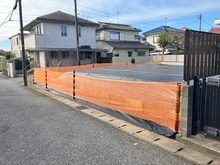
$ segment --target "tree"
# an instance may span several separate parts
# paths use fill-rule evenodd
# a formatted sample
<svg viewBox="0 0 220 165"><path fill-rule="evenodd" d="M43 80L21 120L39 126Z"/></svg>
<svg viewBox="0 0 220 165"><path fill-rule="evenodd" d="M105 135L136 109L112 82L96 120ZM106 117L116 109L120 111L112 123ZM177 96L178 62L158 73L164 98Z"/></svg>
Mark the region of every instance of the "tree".
<svg viewBox="0 0 220 165"><path fill-rule="evenodd" d="M3 54L4 58L7 60L8 60L14 57L15 56L11 53L13 52L8 51L4 51Z"/></svg>
<svg viewBox="0 0 220 165"><path fill-rule="evenodd" d="M170 45L170 41L169 34L168 32L165 32L161 33L157 36L159 36L157 43L158 41L158 46L162 48L162 56L163 56L165 48L166 48Z"/></svg>
<svg viewBox="0 0 220 165"><path fill-rule="evenodd" d="M177 33L177 32L170 31L168 32L164 32L159 34L158 42L158 46L162 48L162 56L164 53L165 48L168 48L172 46L172 47L176 47L178 51L179 50L184 50L184 34Z"/></svg>

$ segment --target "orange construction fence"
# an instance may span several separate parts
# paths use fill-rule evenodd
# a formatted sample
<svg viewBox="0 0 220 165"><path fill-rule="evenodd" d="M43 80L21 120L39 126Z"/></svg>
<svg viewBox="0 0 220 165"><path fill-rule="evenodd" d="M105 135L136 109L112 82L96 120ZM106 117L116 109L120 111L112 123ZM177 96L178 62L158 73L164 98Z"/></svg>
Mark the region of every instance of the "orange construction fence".
<svg viewBox="0 0 220 165"><path fill-rule="evenodd" d="M94 103L98 105L116 110L133 116L152 121L170 128L171 129L176 132L180 132L180 116L180 91L181 85L176 83L170 83L148 82L136 82L116 80L112 80L96 78L89 77L78 75L76 75L75 80L76 84L75 93L75 97L81 99Z"/></svg>
<svg viewBox="0 0 220 165"><path fill-rule="evenodd" d="M44 68L35 68L34 71L34 77L33 78L35 83L37 83L41 85L46 86L46 69Z"/></svg>
<svg viewBox="0 0 220 165"><path fill-rule="evenodd" d="M152 121L161 125L163 125L171 129L176 132L180 132L180 124L181 126L180 117L181 115L180 110L181 84L177 83L144 82L114 80L95 78L79 75L75 75L75 71L70 71L75 67L60 67L58 71L56 71L56 68L38 68L34 70L34 82L38 83L47 87L68 95L74 98L78 98L98 105L116 110L133 116ZM74 69L82 69L80 67Z"/></svg>

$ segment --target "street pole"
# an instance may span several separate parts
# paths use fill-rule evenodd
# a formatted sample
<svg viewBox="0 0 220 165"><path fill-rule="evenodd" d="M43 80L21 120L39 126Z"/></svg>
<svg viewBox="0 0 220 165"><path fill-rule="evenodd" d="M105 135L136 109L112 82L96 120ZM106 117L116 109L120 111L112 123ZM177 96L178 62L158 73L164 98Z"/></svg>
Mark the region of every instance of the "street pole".
<svg viewBox="0 0 220 165"><path fill-rule="evenodd" d="M78 26L77 13L77 4L76 0L74 0L75 15L75 20L76 34L76 42L77 56L77 64L80 65L80 61L79 46L79 36L78 32L79 34L78 30Z"/></svg>
<svg viewBox="0 0 220 165"><path fill-rule="evenodd" d="M24 86L27 86L27 78L26 67L26 63L25 50L24 39L23 26L22 11L22 7L21 0L18 0L19 4L19 8L20 24L21 38L22 54L22 59L23 75L23 80Z"/></svg>

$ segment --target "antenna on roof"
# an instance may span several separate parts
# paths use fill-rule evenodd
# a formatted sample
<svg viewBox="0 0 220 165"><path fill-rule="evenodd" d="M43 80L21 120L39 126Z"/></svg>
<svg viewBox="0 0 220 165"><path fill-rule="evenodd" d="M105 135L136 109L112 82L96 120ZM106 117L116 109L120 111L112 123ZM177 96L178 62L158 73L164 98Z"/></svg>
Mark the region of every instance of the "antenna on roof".
<svg viewBox="0 0 220 165"><path fill-rule="evenodd" d="M165 27L166 25L166 20L169 18L165 17L164 16L165 22Z"/></svg>
<svg viewBox="0 0 220 165"><path fill-rule="evenodd" d="M119 23L119 14L121 13L117 12L118 20L118 25Z"/></svg>

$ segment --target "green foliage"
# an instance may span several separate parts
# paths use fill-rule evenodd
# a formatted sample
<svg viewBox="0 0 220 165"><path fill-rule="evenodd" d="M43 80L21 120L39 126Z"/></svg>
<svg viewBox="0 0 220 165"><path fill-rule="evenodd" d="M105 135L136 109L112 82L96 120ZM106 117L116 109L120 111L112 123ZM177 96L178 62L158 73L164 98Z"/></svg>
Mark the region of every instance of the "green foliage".
<svg viewBox="0 0 220 165"><path fill-rule="evenodd" d="M172 47L176 47L178 51L179 50L184 50L184 34L180 34L176 32L170 31L168 32L164 32L160 34L159 33L158 43L159 47L160 47L164 50L166 48Z"/></svg>
<svg viewBox="0 0 220 165"><path fill-rule="evenodd" d="M6 52L3 52L4 57L7 61L8 60L14 57L14 55L9 51L4 51Z"/></svg>
<svg viewBox="0 0 220 165"><path fill-rule="evenodd" d="M79 49L91 49L90 45L83 45L79 47L81 48Z"/></svg>
<svg viewBox="0 0 220 165"><path fill-rule="evenodd" d="M174 54L180 55L178 54L184 54L184 50L177 50Z"/></svg>
<svg viewBox="0 0 220 165"><path fill-rule="evenodd" d="M164 32L159 34L158 42L158 46L162 48L164 51L164 47L165 48L169 46L169 33L168 32Z"/></svg>
<svg viewBox="0 0 220 165"><path fill-rule="evenodd" d="M22 70L22 60L20 59L15 59L14 63L15 61L15 70ZM25 69L30 69L30 62L27 58L26 61L26 66L27 68Z"/></svg>
<svg viewBox="0 0 220 165"><path fill-rule="evenodd" d="M7 69L7 63L11 60L8 60L4 58L3 60L2 58L2 68Z"/></svg>

